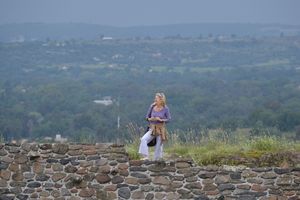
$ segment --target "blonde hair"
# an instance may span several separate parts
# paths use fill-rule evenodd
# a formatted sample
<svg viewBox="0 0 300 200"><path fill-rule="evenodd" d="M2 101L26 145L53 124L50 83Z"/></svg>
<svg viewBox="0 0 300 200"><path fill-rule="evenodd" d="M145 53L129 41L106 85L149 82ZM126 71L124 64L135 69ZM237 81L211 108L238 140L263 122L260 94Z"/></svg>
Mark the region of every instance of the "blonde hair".
<svg viewBox="0 0 300 200"><path fill-rule="evenodd" d="M161 93L156 93L155 96L158 96L162 101L163 106L165 107L166 105L166 98L164 93L160 92Z"/></svg>

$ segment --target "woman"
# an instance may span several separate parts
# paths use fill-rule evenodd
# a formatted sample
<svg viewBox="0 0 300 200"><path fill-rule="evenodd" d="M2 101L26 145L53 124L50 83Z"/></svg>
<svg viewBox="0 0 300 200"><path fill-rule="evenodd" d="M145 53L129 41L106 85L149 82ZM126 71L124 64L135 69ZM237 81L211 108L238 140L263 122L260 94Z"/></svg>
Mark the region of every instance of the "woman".
<svg viewBox="0 0 300 200"><path fill-rule="evenodd" d="M148 159L149 153L148 147L147 145L155 136L156 138L156 143L155 147L154 160L157 160L163 157L163 142L167 140L167 131L165 127L165 123L169 122L171 118L170 114L169 109L166 104L166 98L164 94L162 93L156 93L154 101L155 102L151 104L146 116L146 120L149 121L150 127L149 131L145 133L145 134L141 139L141 141L139 149L139 154L141 154L143 160L144 160Z"/></svg>

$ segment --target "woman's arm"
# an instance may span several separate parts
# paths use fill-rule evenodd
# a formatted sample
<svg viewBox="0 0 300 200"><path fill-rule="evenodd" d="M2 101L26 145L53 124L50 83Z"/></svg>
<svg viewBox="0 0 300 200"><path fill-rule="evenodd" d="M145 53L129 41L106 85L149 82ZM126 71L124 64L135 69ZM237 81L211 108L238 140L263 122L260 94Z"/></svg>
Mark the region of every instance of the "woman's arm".
<svg viewBox="0 0 300 200"><path fill-rule="evenodd" d="M146 119L148 122L150 117L151 119L151 113L153 108L152 104L151 104L147 112L146 117Z"/></svg>
<svg viewBox="0 0 300 200"><path fill-rule="evenodd" d="M171 116L169 110L169 108L167 107L165 108L165 112L164 117L166 118L158 119L158 121L165 122L167 123L168 122L171 120Z"/></svg>

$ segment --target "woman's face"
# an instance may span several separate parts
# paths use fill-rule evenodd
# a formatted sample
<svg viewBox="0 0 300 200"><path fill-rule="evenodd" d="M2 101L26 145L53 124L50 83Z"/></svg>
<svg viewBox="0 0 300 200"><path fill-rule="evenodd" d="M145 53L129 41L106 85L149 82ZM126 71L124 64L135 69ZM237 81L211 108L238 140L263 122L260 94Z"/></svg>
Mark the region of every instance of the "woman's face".
<svg viewBox="0 0 300 200"><path fill-rule="evenodd" d="M161 97L157 96L155 96L154 103L155 101L156 105L162 105L162 101Z"/></svg>

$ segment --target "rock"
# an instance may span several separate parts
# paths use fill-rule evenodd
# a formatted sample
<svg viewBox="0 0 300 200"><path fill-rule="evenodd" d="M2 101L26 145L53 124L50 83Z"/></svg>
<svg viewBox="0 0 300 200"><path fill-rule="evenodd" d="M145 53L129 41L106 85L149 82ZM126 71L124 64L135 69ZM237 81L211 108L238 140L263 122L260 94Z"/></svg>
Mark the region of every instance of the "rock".
<svg viewBox="0 0 300 200"><path fill-rule="evenodd" d="M205 184L203 190L206 191L213 191L217 189L217 186L214 184Z"/></svg>
<svg viewBox="0 0 300 200"><path fill-rule="evenodd" d="M15 199L15 195L13 194L1 194L0 197L1 200L14 200Z"/></svg>
<svg viewBox="0 0 300 200"><path fill-rule="evenodd" d="M263 173L261 176L262 178L267 179L273 179L277 178L277 177L276 173L272 172L265 172L267 173Z"/></svg>
<svg viewBox="0 0 300 200"><path fill-rule="evenodd" d="M77 167L70 165L69 165L65 167L65 172L68 173L75 173L77 171Z"/></svg>
<svg viewBox="0 0 300 200"><path fill-rule="evenodd" d="M152 172L161 172L163 169L164 168L166 167L166 163L164 162L156 162L155 164L148 167L148 170Z"/></svg>
<svg viewBox="0 0 300 200"><path fill-rule="evenodd" d="M147 184L151 183L151 179L149 178L140 178L139 180L138 178L138 183L143 184Z"/></svg>
<svg viewBox="0 0 300 200"><path fill-rule="evenodd" d="M59 161L62 165L64 165L68 164L71 160L67 158L64 158Z"/></svg>
<svg viewBox="0 0 300 200"><path fill-rule="evenodd" d="M281 177L277 179L277 185L280 186L287 186L291 185L293 181L291 177Z"/></svg>
<svg viewBox="0 0 300 200"><path fill-rule="evenodd" d="M37 188L41 186L41 183L37 182L29 182L27 185L27 187L32 188Z"/></svg>
<svg viewBox="0 0 300 200"><path fill-rule="evenodd" d="M79 196L82 197L91 197L95 194L95 190L94 189L90 189L87 188L83 189L79 192Z"/></svg>
<svg viewBox="0 0 300 200"><path fill-rule="evenodd" d="M36 181L47 181L50 177L48 175L42 174L38 174L36 177Z"/></svg>
<svg viewBox="0 0 300 200"><path fill-rule="evenodd" d="M127 169L129 168L128 164L124 163L120 163L118 166L118 169L122 170Z"/></svg>
<svg viewBox="0 0 300 200"><path fill-rule="evenodd" d="M147 168L139 166L132 166L131 168L130 166L130 171L138 171L143 172L147 171Z"/></svg>
<svg viewBox="0 0 300 200"><path fill-rule="evenodd" d="M215 183L219 185L220 184L229 183L231 179L229 175L218 175L217 177L216 175L215 182Z"/></svg>
<svg viewBox="0 0 300 200"><path fill-rule="evenodd" d="M141 191L134 191L131 196L132 199L145 199L145 196L143 192Z"/></svg>
<svg viewBox="0 0 300 200"><path fill-rule="evenodd" d="M234 180L240 180L241 178L241 173L237 172L232 172L234 173L230 173L230 178Z"/></svg>
<svg viewBox="0 0 300 200"><path fill-rule="evenodd" d="M127 184L134 185L138 185L138 181L139 179L131 177L126 177L125 180L126 185Z"/></svg>
<svg viewBox="0 0 300 200"><path fill-rule="evenodd" d="M114 176L111 180L112 183L115 184L122 183L124 180L124 178L120 176Z"/></svg>
<svg viewBox="0 0 300 200"><path fill-rule="evenodd" d="M52 164L52 167L53 171L57 172L58 171L62 172L63 170L63 165L59 163L56 163Z"/></svg>
<svg viewBox="0 0 300 200"><path fill-rule="evenodd" d="M99 173L105 174L109 174L111 169L112 168L108 165L104 165L106 166L100 166L98 170Z"/></svg>
<svg viewBox="0 0 300 200"><path fill-rule="evenodd" d="M234 190L235 188L235 186L231 184L220 184L218 187L218 188L220 191L229 190Z"/></svg>
<svg viewBox="0 0 300 200"><path fill-rule="evenodd" d="M2 149L0 151L0 156L6 156L8 154L6 150Z"/></svg>
<svg viewBox="0 0 300 200"><path fill-rule="evenodd" d="M200 182L196 182L192 183L186 183L184 187L190 190L193 189L202 189L202 186Z"/></svg>
<svg viewBox="0 0 300 200"><path fill-rule="evenodd" d="M0 179L0 187L7 187L8 185L6 180Z"/></svg>
<svg viewBox="0 0 300 200"><path fill-rule="evenodd" d="M23 173L22 174L19 170L18 172L13 174L12 176L12 180L17 181L23 181L24 178Z"/></svg>
<svg viewBox="0 0 300 200"><path fill-rule="evenodd" d="M167 185L170 184L170 180L163 176L156 176L155 178L154 176L153 182L152 180L153 184L163 185Z"/></svg>
<svg viewBox="0 0 300 200"><path fill-rule="evenodd" d="M154 194L150 193L149 192L146 196L145 200L150 200L154 199Z"/></svg>
<svg viewBox="0 0 300 200"><path fill-rule="evenodd" d="M200 172L200 174L198 176L203 179L212 178L214 178L216 176L216 172Z"/></svg>
<svg viewBox="0 0 300 200"><path fill-rule="evenodd" d="M210 199L206 196L202 194L198 195L198 196L193 199L195 200L208 200ZM217 200L222 200L220 199L219 199Z"/></svg>
<svg viewBox="0 0 300 200"><path fill-rule="evenodd" d="M54 144L52 148L53 148L53 152L59 154L66 154L68 152L69 148L70 147L66 144Z"/></svg>
<svg viewBox="0 0 300 200"><path fill-rule="evenodd" d="M132 172L134 173L131 173L131 176L138 178L147 178L149 177L145 174L140 173L136 172Z"/></svg>
<svg viewBox="0 0 300 200"><path fill-rule="evenodd" d="M17 199L22 200L27 200L28 199L28 195L23 194L19 194L15 197L17 197Z"/></svg>
<svg viewBox="0 0 300 200"><path fill-rule="evenodd" d="M141 166L142 165L144 161L142 160L130 160L129 163L130 166Z"/></svg>
<svg viewBox="0 0 300 200"><path fill-rule="evenodd" d="M44 167L38 162L34 162L33 167L33 171L36 175L37 174L43 173L44 169Z"/></svg>
<svg viewBox="0 0 300 200"><path fill-rule="evenodd" d="M39 147L41 150L45 150L52 149L52 144L46 143L44 144L40 144Z"/></svg>
<svg viewBox="0 0 300 200"><path fill-rule="evenodd" d="M56 173L52 176L52 180L55 182L59 181L60 180L61 180L66 177L66 174L64 173Z"/></svg>
<svg viewBox="0 0 300 200"><path fill-rule="evenodd" d="M276 168L274 169L275 173L282 175L280 174L283 174L289 173L293 170L291 168Z"/></svg>
<svg viewBox="0 0 300 200"><path fill-rule="evenodd" d="M129 199L131 195L130 189L126 187L123 187L118 190L118 195L120 198Z"/></svg>
<svg viewBox="0 0 300 200"><path fill-rule="evenodd" d="M62 188L61 191L61 195L64 196L71 196L71 194L68 189L64 188Z"/></svg>
<svg viewBox="0 0 300 200"><path fill-rule="evenodd" d="M6 156L4 156L0 158L1 161L7 163L11 163L15 160L13 158Z"/></svg>
<svg viewBox="0 0 300 200"><path fill-rule="evenodd" d="M191 167L191 164L187 162L177 162L176 164L176 168L180 169L183 168L187 168Z"/></svg>
<svg viewBox="0 0 300 200"><path fill-rule="evenodd" d="M111 178L106 174L97 174L95 178L96 178L97 181L101 184L107 183L111 181Z"/></svg>
<svg viewBox="0 0 300 200"><path fill-rule="evenodd" d="M98 155L96 156L89 156L87 157L87 161L95 160L99 160L100 158L100 156Z"/></svg>
<svg viewBox="0 0 300 200"><path fill-rule="evenodd" d="M11 176L11 172L8 170L1 170L0 175L1 178L7 180L9 180Z"/></svg>
<svg viewBox="0 0 300 200"><path fill-rule="evenodd" d="M253 168L252 171L257 172L267 172L272 170L272 168L270 167L261 167L257 168Z"/></svg>

